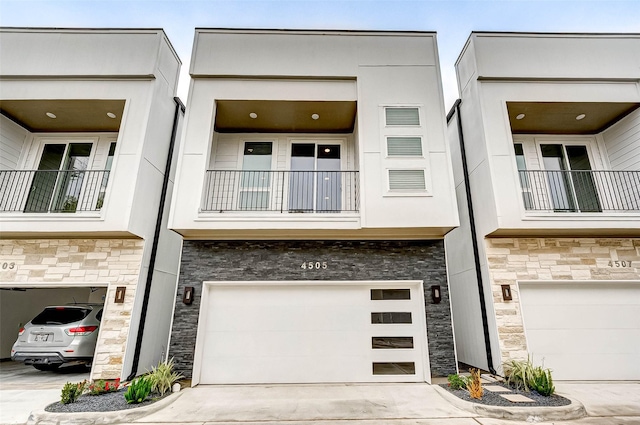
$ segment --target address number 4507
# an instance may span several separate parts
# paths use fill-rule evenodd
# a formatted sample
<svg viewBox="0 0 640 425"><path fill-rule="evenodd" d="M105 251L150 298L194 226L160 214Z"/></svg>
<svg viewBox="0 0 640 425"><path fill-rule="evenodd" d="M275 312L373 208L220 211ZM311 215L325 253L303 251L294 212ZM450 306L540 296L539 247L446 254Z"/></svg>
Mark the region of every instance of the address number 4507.
<svg viewBox="0 0 640 425"><path fill-rule="evenodd" d="M328 268L327 261L319 262L308 261L310 262L303 262L300 268L303 269L307 270L320 269L326 269Z"/></svg>

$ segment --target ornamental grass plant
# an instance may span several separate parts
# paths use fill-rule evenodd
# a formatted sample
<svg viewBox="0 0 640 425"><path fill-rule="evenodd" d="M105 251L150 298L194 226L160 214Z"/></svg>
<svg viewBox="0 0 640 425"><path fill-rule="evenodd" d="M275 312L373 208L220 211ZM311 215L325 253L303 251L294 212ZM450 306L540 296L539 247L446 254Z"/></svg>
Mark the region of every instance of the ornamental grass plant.
<svg viewBox="0 0 640 425"><path fill-rule="evenodd" d="M544 396L552 396L555 392L555 388L553 382L551 370L542 366L534 366L531 356L527 356L527 360L512 360L504 364L505 375L507 384L519 390L528 392L532 389Z"/></svg>
<svg viewBox="0 0 640 425"><path fill-rule="evenodd" d="M152 391L159 393L161 396L172 389L173 384L184 377L181 373L174 371L174 364L173 357L167 361L159 363L157 367L152 367L151 371L147 377L150 381L152 386Z"/></svg>

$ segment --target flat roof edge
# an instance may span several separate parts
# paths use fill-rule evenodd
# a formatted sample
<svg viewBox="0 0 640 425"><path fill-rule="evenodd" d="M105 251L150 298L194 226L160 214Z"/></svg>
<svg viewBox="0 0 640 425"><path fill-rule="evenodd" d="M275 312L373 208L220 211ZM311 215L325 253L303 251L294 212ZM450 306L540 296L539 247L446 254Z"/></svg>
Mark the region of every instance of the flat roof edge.
<svg viewBox="0 0 640 425"><path fill-rule="evenodd" d="M593 32L528 32L506 31L472 31L470 36L477 35L500 36L531 36L554 37L573 37L577 36L590 37L631 37L640 37L640 33L629 32L625 33Z"/></svg>
<svg viewBox="0 0 640 425"><path fill-rule="evenodd" d="M320 35L324 34L333 35L364 35L368 34L377 35L412 35L416 36L427 35L436 35L436 31L402 30L355 30L333 29L286 29L264 28L221 28L195 27L195 33L209 32L214 33L237 33L258 34L271 33L276 34L280 33L287 34L316 34Z"/></svg>

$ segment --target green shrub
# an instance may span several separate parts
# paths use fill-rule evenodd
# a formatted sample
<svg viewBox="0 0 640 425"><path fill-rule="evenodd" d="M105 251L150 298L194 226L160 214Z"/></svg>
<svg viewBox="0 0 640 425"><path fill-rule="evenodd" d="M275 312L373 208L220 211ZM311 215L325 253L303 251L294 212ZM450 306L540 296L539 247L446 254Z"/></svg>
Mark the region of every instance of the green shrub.
<svg viewBox="0 0 640 425"><path fill-rule="evenodd" d="M517 389L527 391L533 389L544 396L549 396L553 394L555 390L550 369L546 369L540 366L535 367L530 356L525 360L512 360L504 365L505 375L507 379L507 384Z"/></svg>
<svg viewBox="0 0 640 425"><path fill-rule="evenodd" d="M544 396L550 396L555 393L555 389L552 378L550 369L545 369L541 367L534 368L530 383L529 383L531 388L536 391L540 394Z"/></svg>
<svg viewBox="0 0 640 425"><path fill-rule="evenodd" d="M157 367L152 367L152 371L146 378L150 380L152 387L152 391L157 392L162 395L169 391L174 383L183 378L182 374L174 371L174 365L173 358L168 361L159 363Z"/></svg>
<svg viewBox="0 0 640 425"><path fill-rule="evenodd" d="M74 383L68 382L63 386L61 393L61 404L69 404L75 402L78 398L84 391L86 387L86 380L78 383Z"/></svg>
<svg viewBox="0 0 640 425"><path fill-rule="evenodd" d="M449 387L453 390L457 390L462 389L467 387L467 378L463 376L456 374L450 374L452 375L448 375L447 379L449 383Z"/></svg>
<svg viewBox="0 0 640 425"><path fill-rule="evenodd" d="M124 395L125 400L130 404L135 404L142 403L148 397L151 392L151 387L152 385L150 381L147 377L140 377L132 382L127 389Z"/></svg>

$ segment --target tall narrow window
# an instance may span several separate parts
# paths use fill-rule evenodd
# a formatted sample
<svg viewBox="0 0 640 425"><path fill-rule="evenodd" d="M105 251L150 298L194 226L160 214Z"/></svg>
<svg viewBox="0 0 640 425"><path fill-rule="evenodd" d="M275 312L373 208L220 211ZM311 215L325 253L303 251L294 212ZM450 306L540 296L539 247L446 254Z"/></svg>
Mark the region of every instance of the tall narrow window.
<svg viewBox="0 0 640 425"><path fill-rule="evenodd" d="M239 209L244 210L267 210L269 207L271 188L272 142L246 142L245 145L243 159L243 169L240 181L239 204Z"/></svg>
<svg viewBox="0 0 640 425"><path fill-rule="evenodd" d="M114 141L110 146L106 162L98 196L96 203L96 210L100 210L104 203L104 199L106 194L106 190L109 179L112 166L115 154L116 143Z"/></svg>
<svg viewBox="0 0 640 425"><path fill-rule="evenodd" d="M533 209L533 202L531 190L530 177L527 171L523 147L522 143L515 143L514 148L516 161L519 177L524 205L527 210Z"/></svg>

